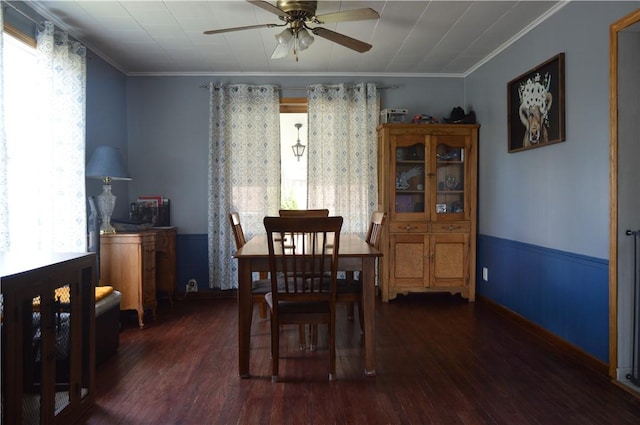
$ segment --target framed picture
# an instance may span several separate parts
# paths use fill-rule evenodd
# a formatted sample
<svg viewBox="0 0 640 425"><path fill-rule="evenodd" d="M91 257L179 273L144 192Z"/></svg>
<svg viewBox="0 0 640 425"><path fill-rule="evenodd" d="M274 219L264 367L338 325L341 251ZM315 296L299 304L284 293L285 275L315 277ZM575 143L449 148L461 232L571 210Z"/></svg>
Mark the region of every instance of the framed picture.
<svg viewBox="0 0 640 425"><path fill-rule="evenodd" d="M561 53L507 83L508 129L508 151L512 153L565 141L564 69L564 53Z"/></svg>
<svg viewBox="0 0 640 425"><path fill-rule="evenodd" d="M139 196L137 200L138 203L147 207L157 207L161 205L162 205L162 196Z"/></svg>

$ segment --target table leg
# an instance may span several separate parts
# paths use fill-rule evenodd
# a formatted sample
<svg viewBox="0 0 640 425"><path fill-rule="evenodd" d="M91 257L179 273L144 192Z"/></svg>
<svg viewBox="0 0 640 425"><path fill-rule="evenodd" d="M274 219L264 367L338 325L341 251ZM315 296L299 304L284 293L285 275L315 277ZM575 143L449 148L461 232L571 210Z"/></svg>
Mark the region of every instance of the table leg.
<svg viewBox="0 0 640 425"><path fill-rule="evenodd" d="M366 376L376 376L376 350L375 311L375 258L371 257L363 257L362 280L362 299L364 318L365 371Z"/></svg>
<svg viewBox="0 0 640 425"><path fill-rule="evenodd" d="M238 306L238 348L239 374L241 378L250 378L249 366L250 360L250 342L252 314L253 310L251 288L252 281L251 262L249 259L239 258L238 261Z"/></svg>
<svg viewBox="0 0 640 425"><path fill-rule="evenodd" d="M143 307L139 307L137 310L137 311L139 326L140 329L144 329L145 325L144 324L144 309Z"/></svg>

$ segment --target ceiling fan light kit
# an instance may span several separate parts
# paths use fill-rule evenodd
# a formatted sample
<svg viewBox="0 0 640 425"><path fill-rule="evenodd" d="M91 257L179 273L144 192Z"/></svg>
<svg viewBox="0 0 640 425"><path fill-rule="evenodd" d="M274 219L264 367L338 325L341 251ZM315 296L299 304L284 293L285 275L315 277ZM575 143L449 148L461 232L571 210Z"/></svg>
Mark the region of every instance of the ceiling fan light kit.
<svg viewBox="0 0 640 425"><path fill-rule="evenodd" d="M287 28L275 36L277 43L276 47L271 57L273 59L278 59L286 57L291 51L297 63L298 59L298 52L307 49L315 40L304 27L300 27L292 26L291 28Z"/></svg>
<svg viewBox="0 0 640 425"><path fill-rule="evenodd" d="M275 37L277 41L280 45L288 45L293 36L292 30L288 28L287 28L277 35Z"/></svg>
<svg viewBox="0 0 640 425"><path fill-rule="evenodd" d="M298 33L299 46L300 50L304 50L312 45L315 39L309 34L307 30L303 28Z"/></svg>
<svg viewBox="0 0 640 425"><path fill-rule="evenodd" d="M379 14L374 10L370 8L357 9L320 15L316 15L317 1L278 0L276 6L266 1L254 0L246 0L250 3L278 16L284 24L263 24L204 31L204 34L214 34L259 28L271 28L281 26L287 26L287 28L275 36L277 43L276 47L271 57L273 59L283 58L292 53L298 62L297 53L310 47L315 39L310 33L361 53L368 51L373 46L364 42L322 27L311 27L307 25L319 25L327 23L332 23L361 20L379 19Z"/></svg>

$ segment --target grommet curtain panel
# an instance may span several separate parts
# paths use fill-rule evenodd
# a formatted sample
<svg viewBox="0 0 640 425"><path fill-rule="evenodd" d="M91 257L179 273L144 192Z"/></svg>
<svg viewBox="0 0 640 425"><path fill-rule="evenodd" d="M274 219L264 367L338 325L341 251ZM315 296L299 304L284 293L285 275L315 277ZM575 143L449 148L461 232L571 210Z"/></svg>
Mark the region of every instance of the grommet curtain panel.
<svg viewBox="0 0 640 425"><path fill-rule="evenodd" d="M209 284L210 288L230 289L238 287L237 261L232 259L235 245L228 217L230 211L240 212L242 226L248 240L257 233L264 233L263 218L268 215L277 215L280 205L280 152L279 87L270 85L215 85L211 82L210 90L209 186L208 203L208 228Z"/></svg>
<svg viewBox="0 0 640 425"><path fill-rule="evenodd" d="M0 94L4 113L0 112L0 168L0 250L41 250L55 252L86 252L86 231L85 160L86 48L81 44L69 39L66 33L56 30L51 22L43 22L38 27L35 66L22 72L33 71L33 81L25 80L26 87L35 87L34 96L27 98L25 93L11 94L6 83L9 69L5 62L2 78L4 89ZM7 104L7 99L14 103L16 99L27 100L23 105ZM2 43L2 55L6 46Z"/></svg>
<svg viewBox="0 0 640 425"><path fill-rule="evenodd" d="M379 102L376 84L370 83L361 83L356 85L339 84L335 85L312 85L308 87L308 121L309 125L308 146L308 208L328 208L332 214L344 217L342 233L356 233L364 237L368 226L370 214L377 208L377 137L376 128L379 117Z"/></svg>

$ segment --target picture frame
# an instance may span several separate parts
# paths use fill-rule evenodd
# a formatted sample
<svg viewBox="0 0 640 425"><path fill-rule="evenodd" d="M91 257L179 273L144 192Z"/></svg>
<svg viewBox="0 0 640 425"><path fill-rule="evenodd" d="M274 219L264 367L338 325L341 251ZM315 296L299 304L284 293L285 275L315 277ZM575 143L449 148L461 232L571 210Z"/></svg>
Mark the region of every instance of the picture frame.
<svg viewBox="0 0 640 425"><path fill-rule="evenodd" d="M156 208L162 205L162 196L139 196L137 200L137 201L141 206L150 207L156 207Z"/></svg>
<svg viewBox="0 0 640 425"><path fill-rule="evenodd" d="M559 54L510 81L507 84L508 138L508 152L512 153L562 142L566 140L565 128L564 53Z"/></svg>

